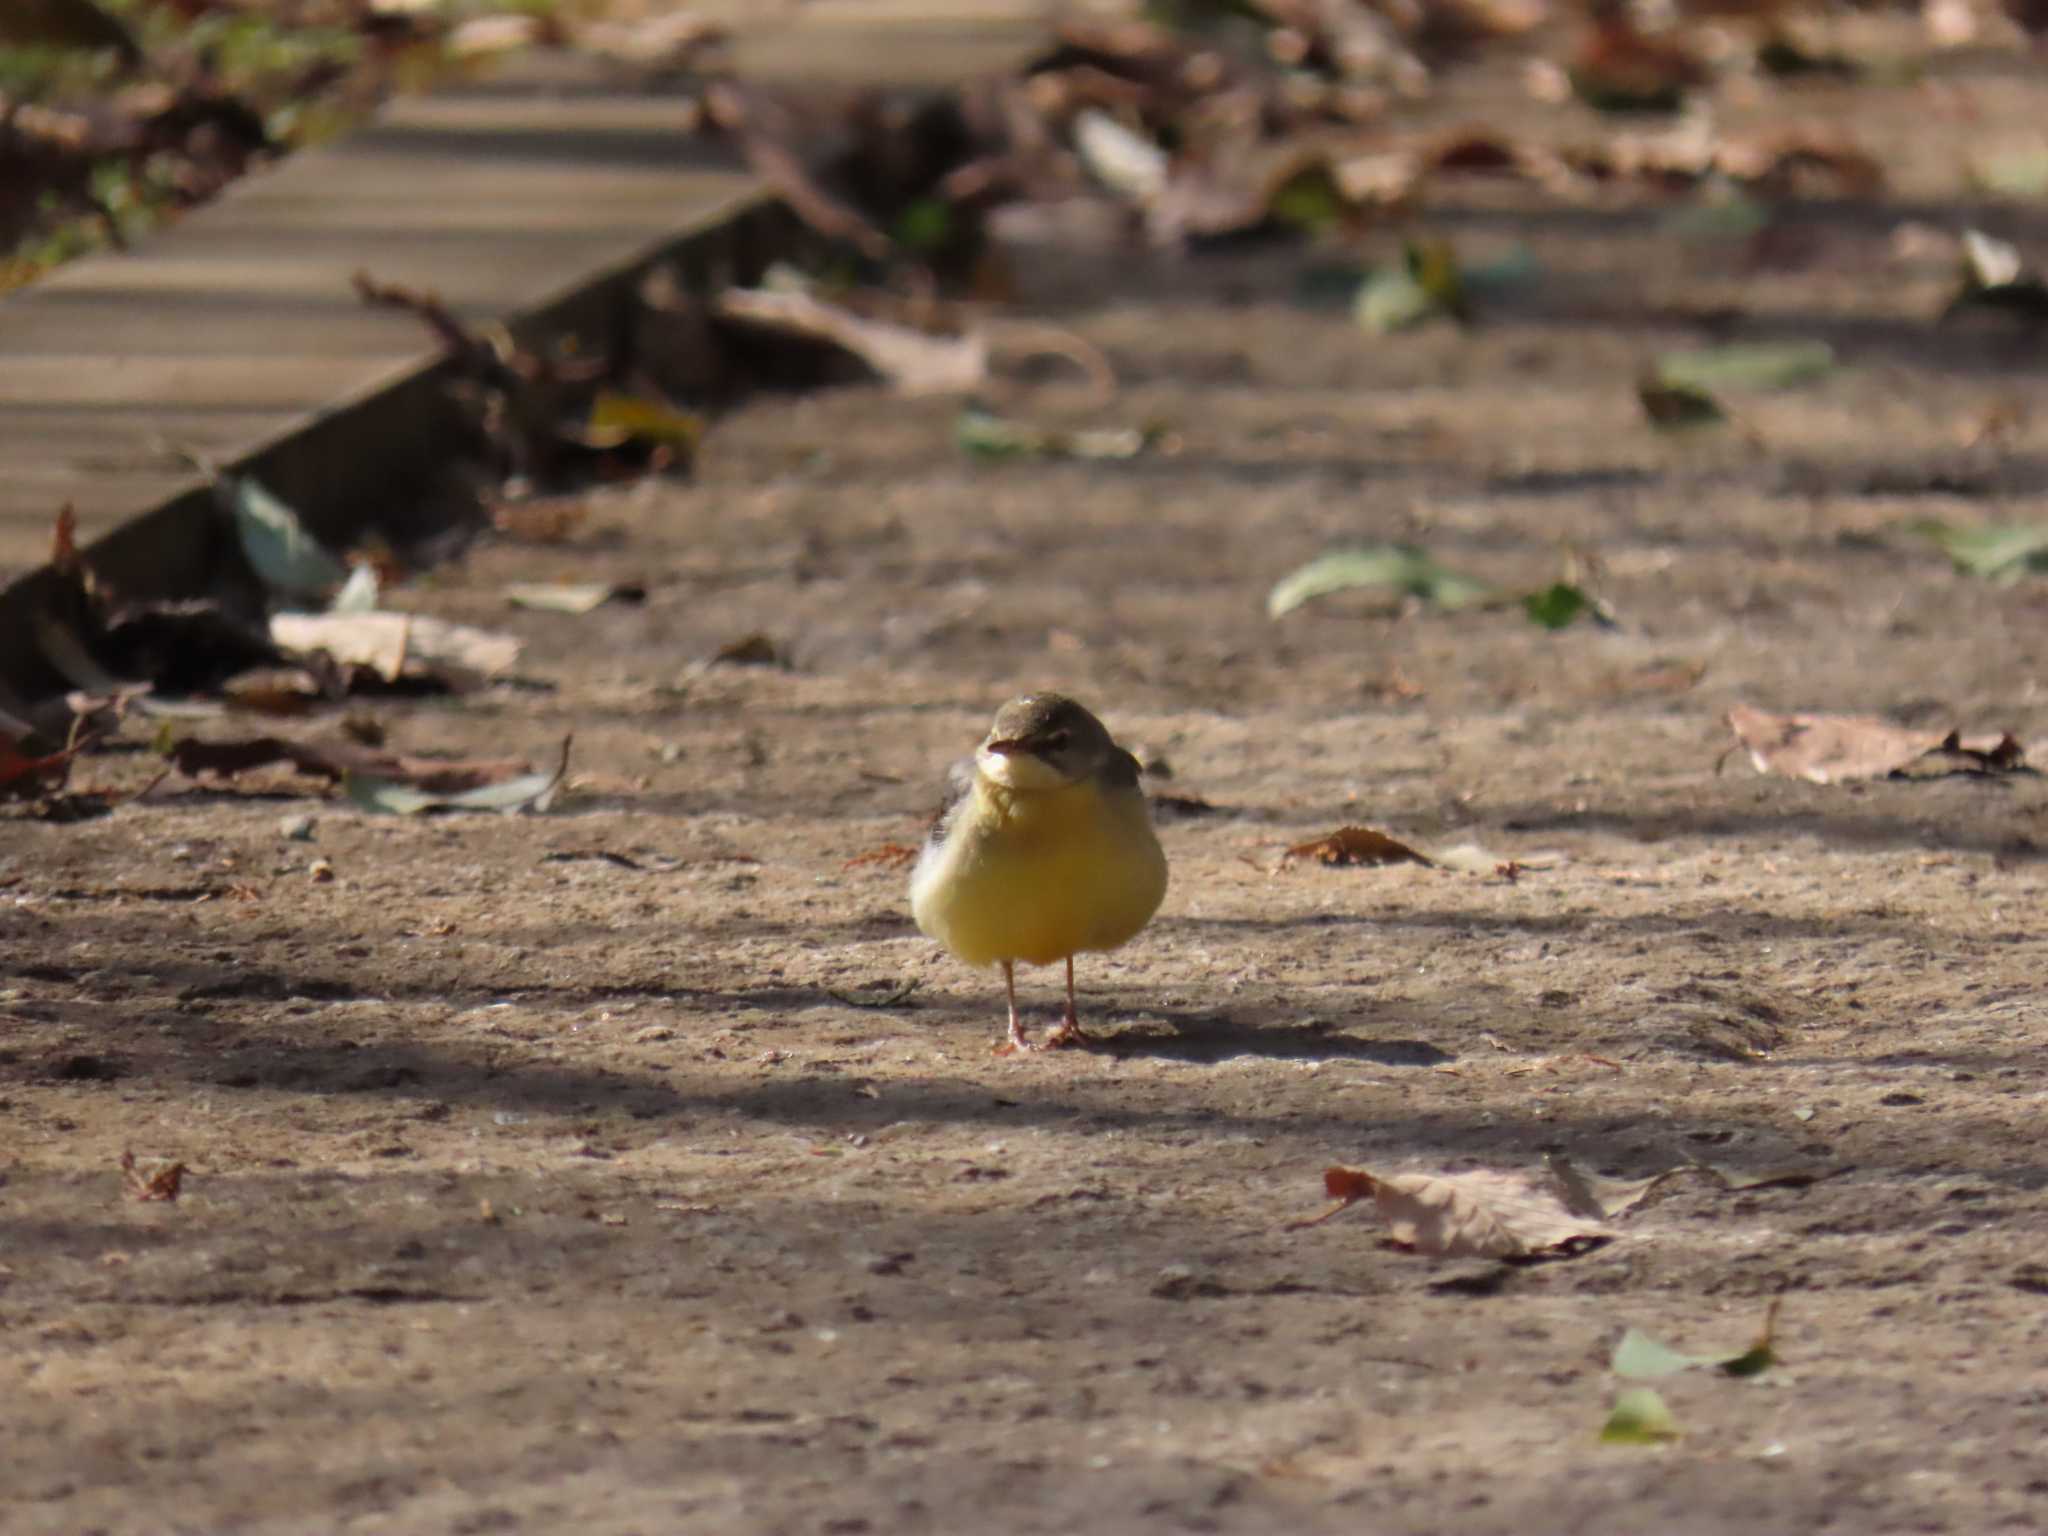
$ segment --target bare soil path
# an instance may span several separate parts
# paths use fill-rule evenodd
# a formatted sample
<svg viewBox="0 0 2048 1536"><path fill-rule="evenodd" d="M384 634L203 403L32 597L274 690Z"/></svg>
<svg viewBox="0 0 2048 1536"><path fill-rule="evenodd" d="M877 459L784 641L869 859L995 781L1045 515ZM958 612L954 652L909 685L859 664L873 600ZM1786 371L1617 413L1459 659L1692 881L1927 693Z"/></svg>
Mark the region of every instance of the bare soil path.
<svg viewBox="0 0 2048 1536"><path fill-rule="evenodd" d="M385 712L399 746L535 754L576 733L577 793L547 819L400 821L319 805L310 845L280 833L308 791L291 779L177 788L82 825L0 824L0 1417L10 1454L0 1525L10 1532L857 1531L1976 1532L2048 1526L2048 1163L2041 1150L2046 792L2033 776L1819 787L1718 767L1729 705L1913 711L2048 737L2048 587L1974 585L1902 528L1917 517L2040 519L2040 430L1963 448L1957 430L2037 379L2038 356L1995 330L1934 331L1946 265L1899 259L1891 218L1805 215L1792 268L1679 249L1639 215L1538 219L1473 206L1450 221L1473 250L1524 239L1545 272L1474 328L1377 339L1295 299L1300 258L1018 258L1028 301L1108 351L1127 385L1109 414L1171 426L1161 451L1125 464L966 463L951 445L952 407L860 391L762 405L720 426L695 479L605 500L572 561L581 575L646 581L649 602L576 618L505 610L503 583L563 573L563 551L492 548L412 594L421 608L520 630L528 685ZM1103 1049L998 1060L999 985L937 956L908 924L901 872L849 860L916 834L942 768L1011 692L1063 685L1219 811L1163 824L1174 884L1153 928L1081 974ZM1529 1167L1553 1151L1606 1176L1643 1177L1695 1157L1741 1173L1834 1173L1804 1188L1672 1183L1599 1251L1542 1266L1431 1261L1390 1249L1364 1214L1288 1231L1320 1206L1322 1168ZM1392 614L1344 597L1268 622L1266 587L1334 540L1402 537L1503 584L1552 580L1566 545L1593 559L1621 626L1543 634L1514 611ZM1808 391L1741 402L1753 433L1674 446L1642 426L1630 387L1652 351L1727 335L1820 335L1849 366ZM1597 1444L1624 1324L1692 1350L1741 1348L1781 1295L1780 1367L1749 1383L1696 1373L1662 1384L1685 1437L1664 1450ZM1284 846L1350 820L1529 863L1518 880L1417 868L1273 870ZM190 1165L179 1204L127 1201L115 1165L124 1148ZM699 667L721 644L769 633L792 667ZM1084 419L1080 393L1047 381L1021 403L1047 419ZM140 784L148 764L112 758L94 776Z"/></svg>

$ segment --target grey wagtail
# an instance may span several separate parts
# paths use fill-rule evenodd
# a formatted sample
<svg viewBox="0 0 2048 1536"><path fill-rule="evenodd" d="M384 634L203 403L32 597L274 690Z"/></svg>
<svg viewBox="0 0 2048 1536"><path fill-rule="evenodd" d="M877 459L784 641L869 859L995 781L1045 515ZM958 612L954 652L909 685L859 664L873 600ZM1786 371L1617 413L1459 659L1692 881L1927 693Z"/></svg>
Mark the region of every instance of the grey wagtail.
<svg viewBox="0 0 2048 1536"><path fill-rule="evenodd" d="M1156 913L1167 885L1167 868L1138 779L1139 766L1089 710L1057 693L1033 693L1005 704L973 756L952 766L947 798L911 877L911 906L918 927L970 966L1001 965L1009 1004L1006 1054L1034 1049L1017 1016L1015 964L1066 963L1067 1000L1064 1018L1041 1042L1047 1048L1084 1040L1074 997L1074 956L1081 951L1111 951L1134 937Z"/></svg>

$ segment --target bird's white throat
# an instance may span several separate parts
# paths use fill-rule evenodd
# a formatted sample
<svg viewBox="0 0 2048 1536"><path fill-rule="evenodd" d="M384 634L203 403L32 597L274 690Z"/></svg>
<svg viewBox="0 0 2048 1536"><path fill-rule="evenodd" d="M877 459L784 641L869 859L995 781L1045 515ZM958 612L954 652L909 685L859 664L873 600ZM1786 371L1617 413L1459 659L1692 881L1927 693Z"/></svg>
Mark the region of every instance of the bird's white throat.
<svg viewBox="0 0 2048 1536"><path fill-rule="evenodd" d="M1030 753L996 753L984 747L976 752L976 766L981 775L996 785L1012 790L1039 791L1061 788L1072 781L1042 759Z"/></svg>

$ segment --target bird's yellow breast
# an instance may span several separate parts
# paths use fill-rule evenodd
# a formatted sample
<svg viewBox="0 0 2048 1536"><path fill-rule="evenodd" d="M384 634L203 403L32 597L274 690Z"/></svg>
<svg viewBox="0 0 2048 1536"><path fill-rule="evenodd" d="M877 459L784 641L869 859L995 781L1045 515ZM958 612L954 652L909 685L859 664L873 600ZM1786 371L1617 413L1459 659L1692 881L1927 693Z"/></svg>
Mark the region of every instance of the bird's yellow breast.
<svg viewBox="0 0 2048 1536"><path fill-rule="evenodd" d="M1081 952L1116 948L1137 934L1157 910L1166 888L1167 869L1143 796L1137 790L1091 780L1051 789L1027 791L1004 788L978 774L968 799L954 815L944 842L929 846L912 880L912 910L919 927L971 966L1010 960L1043 965Z"/></svg>

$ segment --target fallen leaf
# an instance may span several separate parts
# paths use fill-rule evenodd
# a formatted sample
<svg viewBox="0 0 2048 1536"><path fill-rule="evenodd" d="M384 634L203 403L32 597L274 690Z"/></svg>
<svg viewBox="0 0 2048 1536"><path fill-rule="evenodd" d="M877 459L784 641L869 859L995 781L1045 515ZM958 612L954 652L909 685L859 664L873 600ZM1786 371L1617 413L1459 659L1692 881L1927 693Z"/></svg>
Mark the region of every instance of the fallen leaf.
<svg viewBox="0 0 2048 1536"><path fill-rule="evenodd" d="M139 1202L175 1203L179 1198L182 1179L187 1170L182 1163L154 1160L146 1173L131 1151L124 1151L119 1164L130 1197Z"/></svg>
<svg viewBox="0 0 2048 1536"><path fill-rule="evenodd" d="M1479 1171L1446 1175L1414 1174L1380 1176L1363 1169L1334 1166L1325 1171L1326 1193L1340 1204L1322 1220L1365 1198L1372 1198L1395 1243L1431 1257L1516 1258L1581 1252L1619 1235L1603 1222L1572 1210L1554 1177L1546 1171L1534 1173Z"/></svg>
<svg viewBox="0 0 2048 1536"><path fill-rule="evenodd" d="M1617 1343L1610 1360L1610 1369L1617 1375L1630 1380L1651 1380L1703 1367L1715 1368L1730 1376L1747 1377L1761 1374L1775 1363L1775 1330L1780 1309L1780 1298L1772 1298L1757 1338L1745 1349L1717 1354L1687 1355L1672 1349L1640 1330L1630 1326Z"/></svg>
<svg viewBox="0 0 2048 1536"><path fill-rule="evenodd" d="M1521 874L1549 869L1561 862L1561 856L1554 853L1527 853L1514 858L1506 858L1477 844L1462 843L1446 848L1429 850L1429 858L1436 867L1462 873L1516 880Z"/></svg>
<svg viewBox="0 0 2048 1536"><path fill-rule="evenodd" d="M269 620L270 638L284 650L300 653L325 653L335 664L365 666L389 684L405 677L431 679L452 687L471 687L508 672L518 659L522 643L515 637L422 615L378 611L346 614L276 614Z"/></svg>
<svg viewBox="0 0 2048 1536"><path fill-rule="evenodd" d="M1113 460L1134 458L1151 446L1159 434L1134 428L1104 428L1057 432L1001 417L981 407L970 405L955 420L955 438L960 447L975 457L994 459L1020 457Z"/></svg>
<svg viewBox="0 0 2048 1536"><path fill-rule="evenodd" d="M221 473L214 478L214 493L234 522L240 546L252 569L270 591L286 599L324 601L351 578L350 568L307 530L294 510L268 490L252 476Z"/></svg>
<svg viewBox="0 0 2048 1536"><path fill-rule="evenodd" d="M2030 573L2048 573L2048 524L2014 525L1969 528L1952 526L1936 520L1924 520L1912 524L1910 530L1937 543L1960 571L2002 584L2009 584Z"/></svg>
<svg viewBox="0 0 2048 1536"><path fill-rule="evenodd" d="M549 583L512 583L504 590L508 601L516 607L577 615L586 614L610 602L636 604L645 601L646 589L638 584L553 582Z"/></svg>
<svg viewBox="0 0 2048 1536"><path fill-rule="evenodd" d="M1707 390L1687 385L1675 385L1662 382L1653 375L1647 375L1637 383L1637 396L1645 415L1653 426L1661 430L1674 431L1726 423L1728 414Z"/></svg>
<svg viewBox="0 0 2048 1536"><path fill-rule="evenodd" d="M1821 341L1796 341L1780 343L1752 343L1670 352L1659 357L1654 365L1653 382L1666 388L1688 389L1709 394L1716 390L1739 389L1766 391L1787 389L1825 377L1836 368L1832 347Z"/></svg>
<svg viewBox="0 0 2048 1536"><path fill-rule="evenodd" d="M1400 264L1376 269L1363 280L1354 303L1354 315L1361 327L1374 334L1385 334L1406 329L1432 318L1443 317L1463 322L1470 318L1466 281L1453 248L1447 241L1408 242Z"/></svg>
<svg viewBox="0 0 2048 1536"><path fill-rule="evenodd" d="M607 389L599 392L591 402L582 440L592 448L615 449L633 442L667 454L671 463L687 464L701 439L705 425L702 417L650 398Z"/></svg>
<svg viewBox="0 0 2048 1536"><path fill-rule="evenodd" d="M980 330L944 334L864 316L799 290L728 289L717 299L716 310L721 317L829 343L850 354L903 395L969 392L985 382L988 371L988 343Z"/></svg>
<svg viewBox="0 0 2048 1536"><path fill-rule="evenodd" d="M1359 826L1346 826L1324 836L1289 847L1281 857L1282 866L1299 859L1311 859L1321 864L1333 866L1378 866L1407 862L1428 866L1435 862L1419 851L1383 832Z"/></svg>
<svg viewBox="0 0 2048 1536"><path fill-rule="evenodd" d="M2027 267L2017 246L1970 228L1962 236L1962 267L1959 290L1939 318L1945 322L1964 310L1979 308L2003 312L2029 322L2048 320L2048 284Z"/></svg>
<svg viewBox="0 0 2048 1536"><path fill-rule="evenodd" d="M714 665L790 667L790 659L786 651L769 636L762 633L755 633L727 642L709 657L707 664Z"/></svg>
<svg viewBox="0 0 2048 1536"><path fill-rule="evenodd" d="M39 756L28 756L20 750L21 737L0 730L0 801L15 799L39 799L63 786L68 776L70 763L82 747L81 743L61 752Z"/></svg>
<svg viewBox="0 0 2048 1536"><path fill-rule="evenodd" d="M1601 602L1574 584L1560 582L1523 597L1524 614L1534 623L1547 630L1556 631L1567 627L1581 616L1591 616L1596 623L1612 628L1614 621Z"/></svg>
<svg viewBox="0 0 2048 1536"><path fill-rule="evenodd" d="M1419 599L1449 611L1497 600L1500 594L1497 588L1444 567L1422 548L1406 544L1390 544L1330 552L1290 573L1273 587L1266 602L1269 617L1277 619L1311 599L1346 590L1378 587Z"/></svg>
<svg viewBox="0 0 2048 1536"><path fill-rule="evenodd" d="M1546 1155L1545 1162L1569 1208L1580 1215L1602 1220L1614 1220L1633 1211L1658 1188L1677 1174L1693 1171L1690 1165L1646 1178L1631 1180L1604 1179L1584 1173L1561 1154Z"/></svg>
<svg viewBox="0 0 2048 1536"><path fill-rule="evenodd" d="M558 764L551 772L527 774L496 783L449 793L434 792L413 781L370 774L350 773L342 783L349 798L363 809L374 812L407 815L444 811L492 811L504 814L547 810L566 777L572 738L564 738Z"/></svg>
<svg viewBox="0 0 2048 1536"><path fill-rule="evenodd" d="M1677 1421L1659 1393L1650 1387L1635 1386L1622 1389L1617 1395L1610 1413L1599 1434L1600 1441L1607 1444L1662 1445L1676 1440L1681 1436Z"/></svg>
<svg viewBox="0 0 2048 1536"><path fill-rule="evenodd" d="M1089 108L1077 113L1072 124L1073 145L1084 167L1102 186L1128 202L1144 207L1157 201L1167 190L1170 156L1153 141L1137 133L1101 109Z"/></svg>
<svg viewBox="0 0 2048 1536"><path fill-rule="evenodd" d="M1968 229L1962 234L1963 277L1966 284L1979 290L2006 287L2020 280L2024 272L2024 262L2018 247L2010 242L1996 239L1976 229Z"/></svg>
<svg viewBox="0 0 2048 1536"><path fill-rule="evenodd" d="M1901 727L1877 717L1817 714L1779 715L1739 705L1728 711L1727 722L1749 754L1757 771L1826 785L1891 776L1921 764L1937 771L1990 773L2014 771L2024 766L2024 749L2011 734L1965 740L1954 729Z"/></svg>

